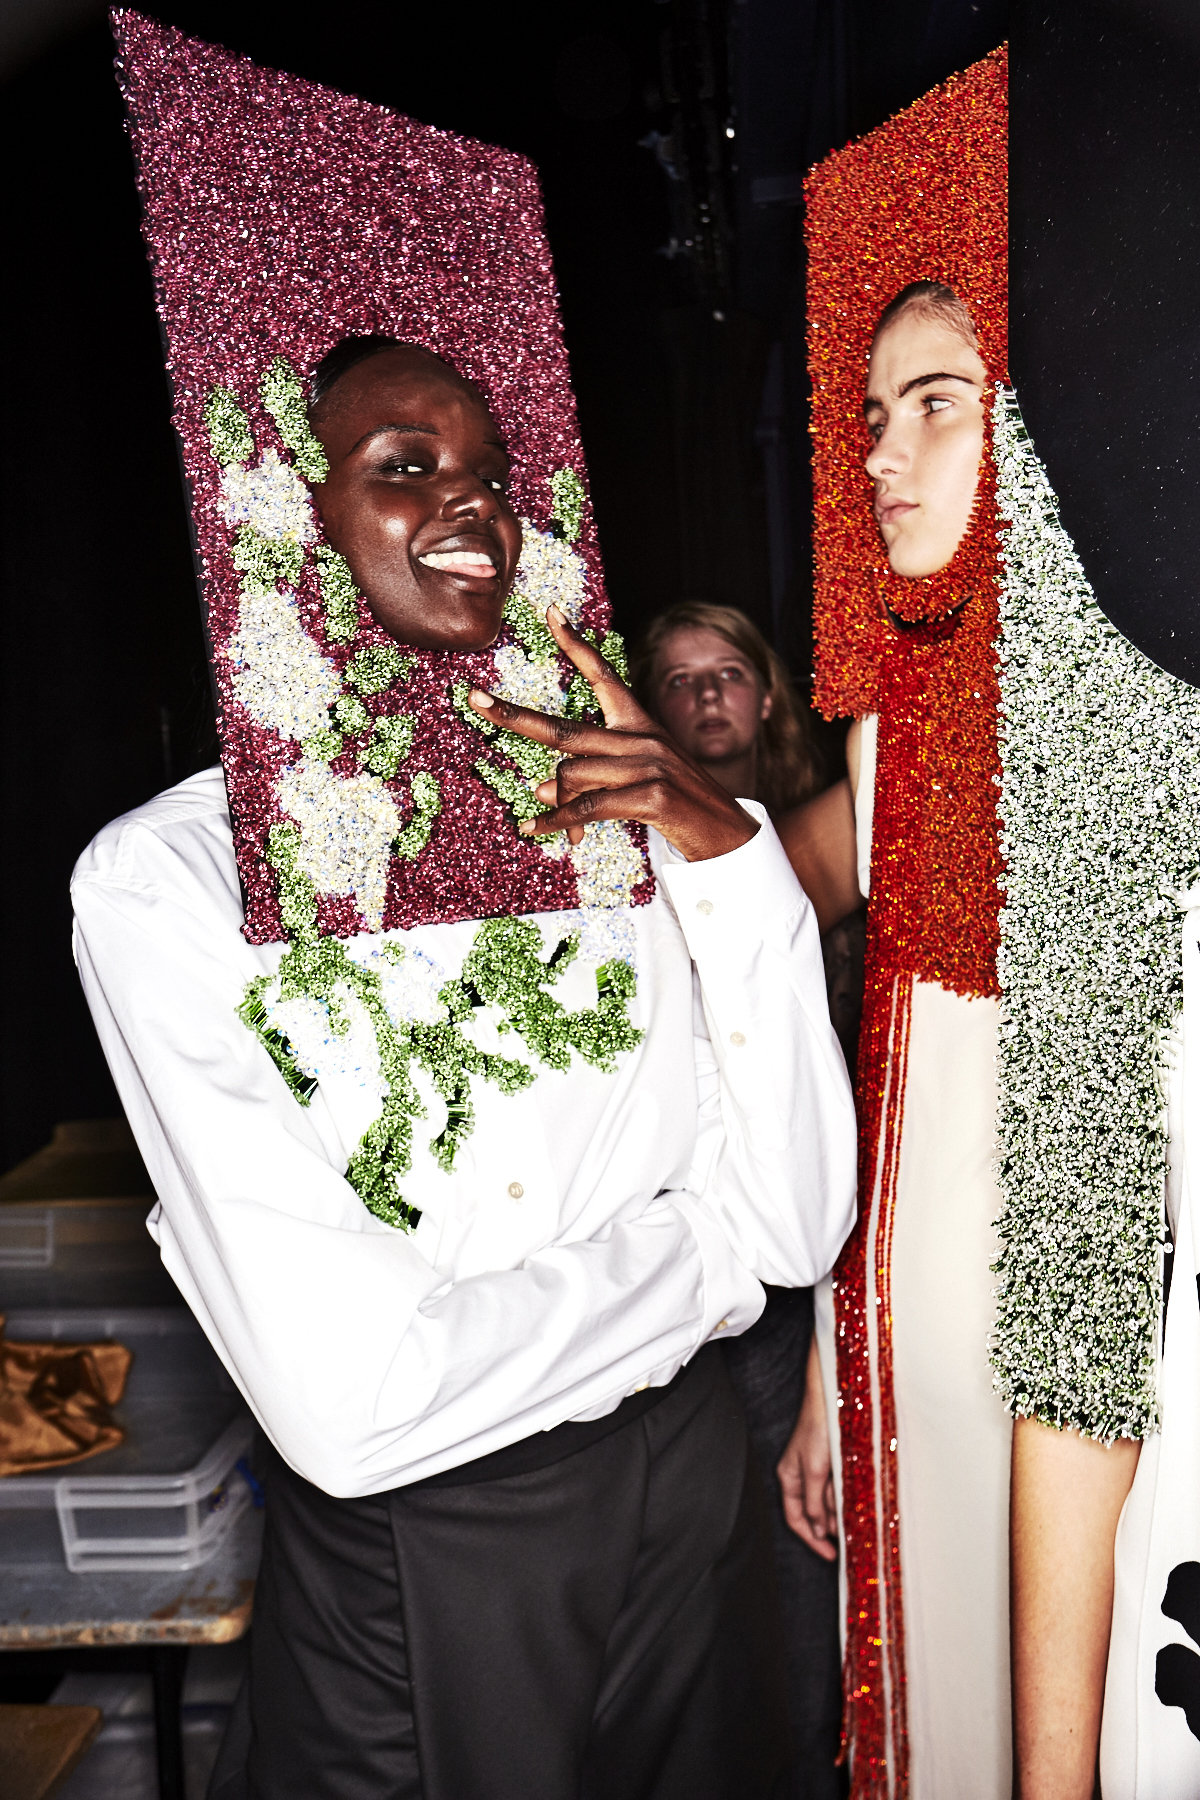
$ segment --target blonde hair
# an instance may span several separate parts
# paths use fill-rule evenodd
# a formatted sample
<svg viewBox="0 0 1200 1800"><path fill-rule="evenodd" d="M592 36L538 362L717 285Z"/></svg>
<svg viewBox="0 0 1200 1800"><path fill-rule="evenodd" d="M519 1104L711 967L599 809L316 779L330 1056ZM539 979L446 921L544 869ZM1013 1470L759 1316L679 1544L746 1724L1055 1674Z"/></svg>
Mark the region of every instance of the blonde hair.
<svg viewBox="0 0 1200 1800"><path fill-rule="evenodd" d="M771 696L770 716L760 724L757 743L757 796L774 817L810 799L821 787L820 757L812 730L801 708L786 666L746 614L733 607L685 600L655 617L633 650L630 663L632 687L644 706L657 718L654 678L657 657L668 638L681 629L707 629L716 633L749 660L757 672L764 694Z"/></svg>

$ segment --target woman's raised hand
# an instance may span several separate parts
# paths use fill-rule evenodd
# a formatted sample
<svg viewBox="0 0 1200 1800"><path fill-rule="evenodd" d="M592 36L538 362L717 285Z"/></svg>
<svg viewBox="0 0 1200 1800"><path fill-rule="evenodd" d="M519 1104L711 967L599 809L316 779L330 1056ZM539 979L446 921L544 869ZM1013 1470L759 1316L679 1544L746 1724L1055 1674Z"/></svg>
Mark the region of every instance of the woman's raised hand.
<svg viewBox="0 0 1200 1800"><path fill-rule="evenodd" d="M591 686L604 719L603 725L546 715L475 689L469 698L474 709L494 723L563 753L555 777L540 784L534 793L551 810L519 827L523 835L544 835L565 830L573 843L581 842L586 824L603 819L633 820L655 827L687 861L701 861L727 854L751 839L759 824L704 769L690 759L648 715L600 652L571 627L560 610L552 605L545 618L556 643Z"/></svg>

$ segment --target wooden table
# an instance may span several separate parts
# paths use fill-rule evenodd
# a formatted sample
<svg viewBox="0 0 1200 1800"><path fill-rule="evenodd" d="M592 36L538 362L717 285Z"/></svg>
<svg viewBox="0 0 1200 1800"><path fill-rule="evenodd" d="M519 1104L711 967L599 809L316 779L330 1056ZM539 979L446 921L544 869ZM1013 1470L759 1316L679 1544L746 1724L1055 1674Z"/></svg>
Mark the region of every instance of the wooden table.
<svg viewBox="0 0 1200 1800"><path fill-rule="evenodd" d="M103 1720L100 1709L88 1706L0 1705L0 1766L3 1770L5 1800L50 1800L99 1734Z"/></svg>
<svg viewBox="0 0 1200 1800"><path fill-rule="evenodd" d="M263 1512L249 1509L238 1518L211 1562L185 1574L138 1573L72 1574L65 1566L41 1565L0 1570L0 1652L46 1649L142 1647L153 1678L160 1800L184 1800L180 1703L188 1649L192 1644L233 1642L249 1628L261 1542Z"/></svg>

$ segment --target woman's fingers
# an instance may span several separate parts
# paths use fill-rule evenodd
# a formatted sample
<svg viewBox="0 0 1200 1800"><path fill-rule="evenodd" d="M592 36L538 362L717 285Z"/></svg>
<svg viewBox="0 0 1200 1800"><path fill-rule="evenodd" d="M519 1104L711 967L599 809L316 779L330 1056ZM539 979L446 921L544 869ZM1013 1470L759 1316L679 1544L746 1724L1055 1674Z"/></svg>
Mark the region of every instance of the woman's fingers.
<svg viewBox="0 0 1200 1800"><path fill-rule="evenodd" d="M662 760L652 754L654 746L632 745L631 754L626 756L596 755L567 759L559 764L556 774L534 788L535 796L548 804L564 804L578 794L597 789L627 789L657 778L667 779L667 770Z"/></svg>
<svg viewBox="0 0 1200 1800"><path fill-rule="evenodd" d="M542 836L565 830L572 832L572 841L577 841L573 830L601 820L616 819L655 823L663 809L662 782L653 780L612 788L589 789L534 819L522 822L518 828L522 836Z"/></svg>
<svg viewBox="0 0 1200 1800"><path fill-rule="evenodd" d="M582 756L592 753L613 753L621 741L619 736L604 726L586 721L568 719L522 707L479 689L472 689L469 697L472 708L489 721L508 730L561 751L565 755Z"/></svg>
<svg viewBox="0 0 1200 1800"><path fill-rule="evenodd" d="M605 722L603 727L585 722L561 719L511 704L481 690L472 690L469 700L474 710L509 730L559 749L570 755L584 755L604 741L606 730L661 737L662 733L596 647L573 628L556 606L547 610L547 625L559 646L592 687Z"/></svg>
<svg viewBox="0 0 1200 1800"><path fill-rule="evenodd" d="M655 729L654 723L597 648L572 627L559 607L551 605L547 610L546 623L558 646L591 685L607 726L614 729L636 732Z"/></svg>
<svg viewBox="0 0 1200 1800"><path fill-rule="evenodd" d="M599 652L569 626L557 608L549 608L546 621L561 649L590 683L605 717L605 725L540 713L475 688L468 696L473 710L499 727L549 747L563 758L556 781L543 783L537 798L553 806L546 814L519 825L522 836L548 836L566 830L572 843L579 843L584 826L598 820L632 820L657 827L687 861L702 860L732 852L755 834L759 826L714 779L682 753L665 732L650 719Z"/></svg>

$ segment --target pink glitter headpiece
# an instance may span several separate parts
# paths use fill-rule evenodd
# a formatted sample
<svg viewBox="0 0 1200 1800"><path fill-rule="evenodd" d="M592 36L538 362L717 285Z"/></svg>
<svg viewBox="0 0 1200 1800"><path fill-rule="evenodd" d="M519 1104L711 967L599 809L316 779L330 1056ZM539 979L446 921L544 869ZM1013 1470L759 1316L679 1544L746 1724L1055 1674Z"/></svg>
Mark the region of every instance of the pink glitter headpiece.
<svg viewBox="0 0 1200 1800"><path fill-rule="evenodd" d="M544 627L544 606L553 599L580 625L602 634L609 620L536 174L522 157L433 129L288 74L270 71L127 10L112 13L137 165L193 515L221 715L219 728L250 942L274 942L295 934L286 906L286 874L296 869L317 895L317 930L337 936L433 922L645 902L653 891L640 827L593 827L580 849L520 839L514 821L541 811L529 789L549 771L540 747L490 732L462 705L465 686L478 683L544 710L575 711L586 701ZM513 502L525 525L525 543L500 645L478 656L398 651L356 591L347 565L325 543L305 482L322 478L324 455L306 425L304 387L316 364L342 337L377 334L422 345L442 356L481 389L513 456Z"/></svg>

